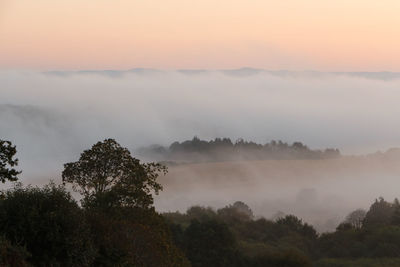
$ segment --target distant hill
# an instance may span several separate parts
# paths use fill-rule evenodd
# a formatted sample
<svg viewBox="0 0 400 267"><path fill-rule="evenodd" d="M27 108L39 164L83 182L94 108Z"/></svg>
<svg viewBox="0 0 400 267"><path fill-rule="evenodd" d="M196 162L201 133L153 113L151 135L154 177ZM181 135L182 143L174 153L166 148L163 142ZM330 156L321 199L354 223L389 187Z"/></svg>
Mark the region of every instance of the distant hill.
<svg viewBox="0 0 400 267"><path fill-rule="evenodd" d="M378 72L326 72L309 70L309 71L272 70L268 70L255 68L243 67L244 68L232 69L221 69L217 70L199 69L188 69L166 70L147 68L134 68L126 70L91 70L69 71L62 71L56 70L43 72L44 74L51 75L60 76L83 75L98 75L116 78L129 74L140 75L152 75L175 72L187 75L201 75L213 73L218 73L229 76L238 77L244 77L261 74L279 77L292 77L290 78L300 77L315 78L327 76L336 76L353 77L366 79L387 81L400 79L400 72L390 72L386 71Z"/></svg>
<svg viewBox="0 0 400 267"><path fill-rule="evenodd" d="M228 138L218 138L208 141L194 137L193 139L181 142L173 142L170 146L166 147L159 145L154 145L138 149L135 153L144 158L159 161L199 162L214 161L256 160L272 159L276 160L285 159L320 159L337 158L342 155L338 149L329 148L322 150L312 150L300 142L295 142L292 144L285 143L281 141L274 141L264 144L260 144L250 141L246 141L242 139L233 142Z"/></svg>

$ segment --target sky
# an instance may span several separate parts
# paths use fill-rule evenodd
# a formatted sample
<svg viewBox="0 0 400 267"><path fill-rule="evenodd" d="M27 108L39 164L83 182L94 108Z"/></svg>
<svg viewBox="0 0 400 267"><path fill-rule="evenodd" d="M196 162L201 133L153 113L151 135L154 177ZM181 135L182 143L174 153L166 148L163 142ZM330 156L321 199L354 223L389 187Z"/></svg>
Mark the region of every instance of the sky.
<svg viewBox="0 0 400 267"><path fill-rule="evenodd" d="M290 0L280 1L258 0L206 0L198 1L176 0L148 1L128 0L0 0L0 69L24 69L37 70L128 69L136 67L167 69L225 69L245 67L272 69L336 71L400 71L400 19L398 15L400 1L396 0L325 0Z"/></svg>

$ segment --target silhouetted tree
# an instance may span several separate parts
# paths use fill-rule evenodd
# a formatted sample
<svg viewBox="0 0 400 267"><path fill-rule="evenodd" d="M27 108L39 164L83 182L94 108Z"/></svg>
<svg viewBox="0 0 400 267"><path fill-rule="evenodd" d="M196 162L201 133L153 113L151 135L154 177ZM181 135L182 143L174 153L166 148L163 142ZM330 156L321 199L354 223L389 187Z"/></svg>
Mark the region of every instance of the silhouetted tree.
<svg viewBox="0 0 400 267"><path fill-rule="evenodd" d="M64 165L64 170L62 173L62 178L65 183L71 183L74 189L84 195L84 204L107 207L122 206L126 206L148 208L153 204L152 192L158 193L163 187L156 180L160 173L167 173L166 167L156 163L142 163L137 159L132 157L128 149L121 147L114 139L107 139L94 145L90 149L84 151L77 162L68 163Z"/></svg>
<svg viewBox="0 0 400 267"><path fill-rule="evenodd" d="M21 173L21 172L13 168L14 167L18 165L18 159L14 158L15 155L17 151L16 152L16 147L12 145L13 144L9 141L0 140L0 181L3 183L7 181L16 181L18 180L17 175Z"/></svg>

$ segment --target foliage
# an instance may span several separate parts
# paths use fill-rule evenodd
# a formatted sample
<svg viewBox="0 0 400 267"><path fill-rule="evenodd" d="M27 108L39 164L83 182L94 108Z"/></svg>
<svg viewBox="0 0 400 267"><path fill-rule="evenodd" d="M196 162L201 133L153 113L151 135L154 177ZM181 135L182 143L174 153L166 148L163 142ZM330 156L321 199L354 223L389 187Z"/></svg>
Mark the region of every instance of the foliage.
<svg viewBox="0 0 400 267"><path fill-rule="evenodd" d="M373 227L381 225L387 225L391 223L392 216L394 212L394 205L386 201L381 197L378 199L380 200L376 199L375 201L371 206L369 210L366 214L363 223L365 227Z"/></svg>
<svg viewBox="0 0 400 267"><path fill-rule="evenodd" d="M99 252L94 262L94 266L178 266L191 266L182 253L173 243L169 230L162 217L156 213L153 209L146 209L125 207L115 209L106 213L100 210L92 210L88 211L88 218L93 231L94 241Z"/></svg>
<svg viewBox="0 0 400 267"><path fill-rule="evenodd" d="M217 215L215 211L211 208L209 207L193 206L187 210L186 214L190 220L197 219L195 220L203 221L207 221L211 219L214 219Z"/></svg>
<svg viewBox="0 0 400 267"><path fill-rule="evenodd" d="M183 250L193 266L309 266L310 262L309 258L317 240L317 234L313 228L294 216L287 216L275 222L264 219L255 219L251 210L244 202L236 202L216 212L210 208L196 206L188 209L185 214L177 213L165 213L163 217L167 219L176 244ZM225 259L219 258L215 255L219 255Z"/></svg>
<svg viewBox="0 0 400 267"><path fill-rule="evenodd" d="M24 188L20 185L16 185L16 187L5 192L0 202L0 234L6 237L13 246L23 245L31 255L27 258L28 262L36 266L52 266L56 265L81 266L86 266L90 265L95 255L95 251L91 241L89 225L85 222L83 213L71 196L64 187L51 184L42 188L34 187L28 187Z"/></svg>
<svg viewBox="0 0 400 267"><path fill-rule="evenodd" d="M189 259L193 267L208 266L233 266L237 260L236 257L236 240L226 224L213 220L202 222L195 220L193 220L185 231L183 241L183 249L188 259Z"/></svg>
<svg viewBox="0 0 400 267"><path fill-rule="evenodd" d="M16 147L12 145L13 144L9 141L0 140L0 180L3 184L4 183L8 180L9 181L16 181L18 180L17 175L21 173L21 172L13 168L14 167L18 165L18 159L14 158L17 151L16 152Z"/></svg>
<svg viewBox="0 0 400 267"><path fill-rule="evenodd" d="M224 221L228 223L232 223L252 220L254 217L254 215L252 211L249 207L249 206L244 203L240 201L236 201L233 205L230 205L218 210L217 212L219 217Z"/></svg>
<svg viewBox="0 0 400 267"><path fill-rule="evenodd" d="M394 257L400 257L400 227L395 219L398 202L390 203L381 198L373 203L366 214L361 226L346 222L339 225L336 231L332 233L326 233L321 236L318 241L318 249L320 257L335 258L366 258L371 257L375 258Z"/></svg>
<svg viewBox="0 0 400 267"><path fill-rule="evenodd" d="M363 226L363 222L367 214L365 210L361 209L357 209L346 216L345 223L347 223L351 225L352 227L356 228L360 228Z"/></svg>
<svg viewBox="0 0 400 267"><path fill-rule="evenodd" d="M12 245L4 236L0 236L0 266L11 267L22 267L29 266L27 259L30 255L26 250L25 248L17 245Z"/></svg>
<svg viewBox="0 0 400 267"><path fill-rule="evenodd" d="M170 232L162 217L155 212L152 206L153 202L152 192L157 193L163 188L156 180L160 173L166 173L166 167L156 163L142 163L137 159L132 157L128 149L121 147L114 139L107 139L94 145L90 149L84 151L77 162L67 163L62 174L63 181L72 184L74 189L84 195L83 204L87 218L90 224L94 242L98 252L94 262L94 266L190 266L188 261L177 247L173 244Z"/></svg>
<svg viewBox="0 0 400 267"><path fill-rule="evenodd" d="M83 152L78 161L65 164L62 174L62 178L64 182L72 184L74 189L84 195L84 202L85 206L96 205L111 207L122 206L149 208L153 203L152 191L158 194L162 187L156 180L160 172L165 174L167 170L164 166L156 163L142 163L137 159L132 157L128 149L121 147L114 139L107 139L102 142L98 142L90 149Z"/></svg>

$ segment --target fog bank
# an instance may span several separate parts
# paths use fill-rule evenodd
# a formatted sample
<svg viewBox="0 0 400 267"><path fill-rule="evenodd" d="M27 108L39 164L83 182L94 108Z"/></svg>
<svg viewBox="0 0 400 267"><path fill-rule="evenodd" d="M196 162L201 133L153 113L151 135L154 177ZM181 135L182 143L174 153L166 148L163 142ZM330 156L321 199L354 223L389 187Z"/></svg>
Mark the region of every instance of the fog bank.
<svg viewBox="0 0 400 267"><path fill-rule="evenodd" d="M365 153L400 145L400 125L399 120L400 108L398 104L400 81L395 73L362 73L272 72L249 69L222 71L191 70L167 71L136 69L131 71L58 72L0 71L0 137L14 142L17 146L24 179L34 183L39 177L58 176L62 168L62 163L77 159L82 150L90 147L94 142L109 137L115 138L123 145L133 150L139 147L156 143L164 145L177 141L189 139L196 135L204 139L219 137L242 138L262 143L272 140L282 140L288 142L300 141L312 148L336 147L345 153Z"/></svg>

